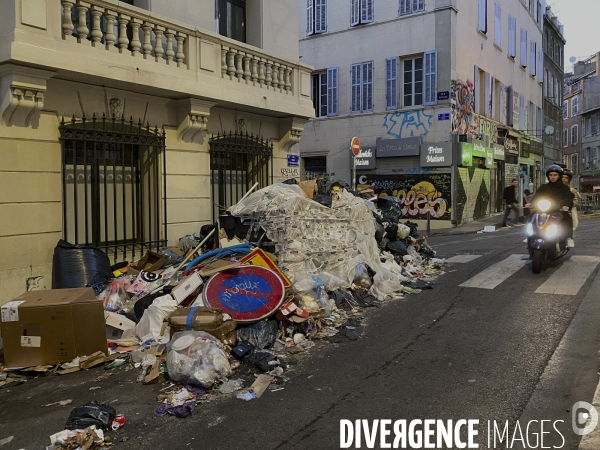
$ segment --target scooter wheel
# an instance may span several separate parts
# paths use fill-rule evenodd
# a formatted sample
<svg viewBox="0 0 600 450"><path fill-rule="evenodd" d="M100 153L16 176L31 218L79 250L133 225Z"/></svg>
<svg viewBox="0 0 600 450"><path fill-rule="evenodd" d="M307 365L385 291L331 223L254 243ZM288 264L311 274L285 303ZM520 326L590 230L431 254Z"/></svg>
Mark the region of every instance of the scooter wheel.
<svg viewBox="0 0 600 450"><path fill-rule="evenodd" d="M541 271L543 259L543 254L542 250L538 249L534 249L533 251L532 260L532 272L536 274L540 273Z"/></svg>

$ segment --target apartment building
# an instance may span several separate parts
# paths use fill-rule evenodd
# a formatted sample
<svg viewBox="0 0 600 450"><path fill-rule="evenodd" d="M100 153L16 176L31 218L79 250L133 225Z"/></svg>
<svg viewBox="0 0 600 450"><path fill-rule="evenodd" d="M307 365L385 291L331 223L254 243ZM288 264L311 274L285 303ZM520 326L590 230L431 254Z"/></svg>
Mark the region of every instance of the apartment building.
<svg viewBox="0 0 600 450"><path fill-rule="evenodd" d="M543 96L544 128L537 133L544 138L544 157L545 167L554 162L563 164L563 144L562 140L563 128L563 105L564 65L564 47L566 43L563 34L565 29L548 5L545 10L543 35L544 65Z"/></svg>
<svg viewBox="0 0 600 450"><path fill-rule="evenodd" d="M583 60L575 62L572 73L565 74L563 110L563 142L564 162L574 173L573 183L574 187L584 190L580 177L583 171L593 170L591 165L593 157L584 158L582 147L583 136L589 133L586 137L586 145L589 146L589 140L592 136L591 116L594 112L594 102L592 98L593 93L597 88L595 82L596 78L599 74L599 64L600 52ZM590 119L588 130L584 130L584 124L582 113L583 102L586 97L588 102L586 110ZM587 153L591 152L586 146ZM586 159L585 164L582 159Z"/></svg>
<svg viewBox="0 0 600 450"><path fill-rule="evenodd" d="M299 61L296 0L199 0L193 3L182 0L86 0L7 0L0 18L0 152L3 162L0 173L0 304L29 289L51 288L53 250L59 240L102 248L113 260L138 259L147 249L176 244L181 236L199 231L201 225L212 222L219 209L235 203L255 182L261 186L292 176L299 169L288 166L288 156L301 137L305 121L314 115L310 89L311 68Z"/></svg>
<svg viewBox="0 0 600 450"><path fill-rule="evenodd" d="M501 195L507 179L520 178L522 189L536 185L541 181L543 146L539 130L543 127L542 94L544 55L542 48L544 2L524 0L300 0L300 59L315 68L312 77L312 98L316 116L305 125L300 151L304 177L322 176L351 182L352 161L349 143L354 135L361 140L362 152L357 159L357 183L374 185L402 198L406 215L413 219L424 220L428 212L436 227L446 227L485 216L501 208Z"/></svg>

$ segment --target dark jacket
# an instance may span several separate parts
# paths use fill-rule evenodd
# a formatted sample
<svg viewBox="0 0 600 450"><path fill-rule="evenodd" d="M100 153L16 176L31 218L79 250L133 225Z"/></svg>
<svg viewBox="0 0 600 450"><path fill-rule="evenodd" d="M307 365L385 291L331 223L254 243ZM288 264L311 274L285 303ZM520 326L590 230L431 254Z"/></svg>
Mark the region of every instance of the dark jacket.
<svg viewBox="0 0 600 450"><path fill-rule="evenodd" d="M509 185L511 186L506 187L503 194L503 198L506 203L509 204L519 203L517 200L516 194L517 189L515 186Z"/></svg>
<svg viewBox="0 0 600 450"><path fill-rule="evenodd" d="M554 206L558 209L562 209L562 207L567 206L570 210L573 206L573 202L574 196L569 187L560 181L553 183L548 183L539 187L536 192L533 201L535 206L535 202L540 199L547 199L553 202Z"/></svg>

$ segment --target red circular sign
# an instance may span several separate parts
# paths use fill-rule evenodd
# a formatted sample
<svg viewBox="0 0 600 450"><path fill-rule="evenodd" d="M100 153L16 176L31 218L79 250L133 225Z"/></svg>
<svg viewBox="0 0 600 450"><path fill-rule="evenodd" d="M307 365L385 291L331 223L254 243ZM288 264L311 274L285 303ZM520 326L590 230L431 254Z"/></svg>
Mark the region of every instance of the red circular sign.
<svg viewBox="0 0 600 450"><path fill-rule="evenodd" d="M351 141L351 150L354 156L358 156L360 153L360 141L358 137L353 137Z"/></svg>
<svg viewBox="0 0 600 450"><path fill-rule="evenodd" d="M269 269L259 266L250 265L229 270L215 274L207 283L203 292L204 302L207 306L220 309L231 316L234 321L241 322L254 322L270 315L279 308L285 296L285 290L282 279L274 272Z"/></svg>

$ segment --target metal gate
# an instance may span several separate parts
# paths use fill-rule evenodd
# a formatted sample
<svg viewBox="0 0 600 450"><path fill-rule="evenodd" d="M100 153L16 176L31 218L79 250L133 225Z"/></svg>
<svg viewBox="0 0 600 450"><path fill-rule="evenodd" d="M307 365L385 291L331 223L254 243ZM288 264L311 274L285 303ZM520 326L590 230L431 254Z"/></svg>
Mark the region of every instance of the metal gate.
<svg viewBox="0 0 600 450"><path fill-rule="evenodd" d="M62 158L63 237L70 243L95 246L101 249L114 260L134 260L148 249L158 249L166 245L167 229L166 207L165 142L165 133L148 125L144 127L140 120L137 124L132 120L103 118L98 121L94 115L91 121L85 119L60 122Z"/></svg>
<svg viewBox="0 0 600 450"><path fill-rule="evenodd" d="M263 139L253 135L232 133L228 134L211 136L209 143L211 179L213 205L213 220L228 207L236 204L251 187L258 181L259 189L269 185L269 177L273 178L273 166L272 162L273 146Z"/></svg>

